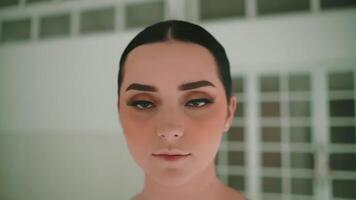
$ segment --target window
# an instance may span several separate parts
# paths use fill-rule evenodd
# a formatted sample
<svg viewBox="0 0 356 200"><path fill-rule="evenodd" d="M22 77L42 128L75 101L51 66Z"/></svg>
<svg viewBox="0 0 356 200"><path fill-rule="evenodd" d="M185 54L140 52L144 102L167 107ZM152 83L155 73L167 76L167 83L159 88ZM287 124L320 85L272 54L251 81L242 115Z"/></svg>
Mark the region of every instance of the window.
<svg viewBox="0 0 356 200"><path fill-rule="evenodd" d="M19 0L1 0L0 3L0 9L3 8L4 8L11 6L15 6L19 4Z"/></svg>
<svg viewBox="0 0 356 200"><path fill-rule="evenodd" d="M136 4L128 4L126 7L126 13L125 17L126 21L126 27L128 28L144 26L152 24L159 21L163 20L164 16L164 4L161 0L156 2L151 2Z"/></svg>
<svg viewBox="0 0 356 200"><path fill-rule="evenodd" d="M217 1L213 0L200 0L200 19L203 20L217 19L221 18L236 17L240 17L245 16L245 0L221 0Z"/></svg>
<svg viewBox="0 0 356 200"><path fill-rule="evenodd" d="M2 30L1 41L5 42L12 41L28 40L30 39L31 27L31 20L29 19L19 19L15 20L7 21L2 22L1 27L2 25Z"/></svg>
<svg viewBox="0 0 356 200"><path fill-rule="evenodd" d="M259 15L272 14L286 13L290 12L303 11L308 11L309 9L309 0L257 0L257 12Z"/></svg>
<svg viewBox="0 0 356 200"><path fill-rule="evenodd" d="M40 38L46 38L60 36L66 36L70 34L70 15L68 14L61 14L63 15L50 16L42 17L40 20Z"/></svg>
<svg viewBox="0 0 356 200"><path fill-rule="evenodd" d="M89 10L81 12L80 17L80 33L84 34L96 32L113 31L114 29L115 10L111 7L107 8L103 8L95 10Z"/></svg>
<svg viewBox="0 0 356 200"><path fill-rule="evenodd" d="M356 1L354 0L320 0L321 2L321 8L323 9L327 9L342 8L346 8L351 7L355 8L356 4Z"/></svg>

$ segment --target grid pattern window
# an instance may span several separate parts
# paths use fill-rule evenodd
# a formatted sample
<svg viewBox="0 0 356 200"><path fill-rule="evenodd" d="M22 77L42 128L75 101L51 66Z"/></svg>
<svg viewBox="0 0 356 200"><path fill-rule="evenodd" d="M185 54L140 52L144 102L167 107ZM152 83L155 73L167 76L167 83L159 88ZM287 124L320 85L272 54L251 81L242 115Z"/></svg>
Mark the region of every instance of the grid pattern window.
<svg viewBox="0 0 356 200"><path fill-rule="evenodd" d="M152 24L156 22L160 21L164 19L164 2L162 1L158 1L154 2L150 2L131 4L126 5L125 14L125 24L127 28L140 27Z"/></svg>
<svg viewBox="0 0 356 200"><path fill-rule="evenodd" d="M1 37L1 41L3 42L16 41L20 41L29 40L31 36L31 21L28 17L28 19L20 19L5 21L2 22L1 27L2 32Z"/></svg>
<svg viewBox="0 0 356 200"><path fill-rule="evenodd" d="M58 15L42 17L40 20L40 30L39 35L40 33L40 38L48 38L62 36L68 36L70 33L70 15L68 14L62 14Z"/></svg>
<svg viewBox="0 0 356 200"><path fill-rule="evenodd" d="M1 0L0 3L0 9L10 7L15 6L19 4L19 0Z"/></svg>
<svg viewBox="0 0 356 200"><path fill-rule="evenodd" d="M260 155L261 171L261 192L263 197L270 198L284 199L287 196L303 196L310 199L314 194L314 159L311 120L311 80L309 73L294 73L292 74L268 74L260 76L259 80L260 108L260 120L261 124L259 134L261 149Z"/></svg>
<svg viewBox="0 0 356 200"><path fill-rule="evenodd" d="M309 0L261 0L257 0L257 12L259 15L272 14L277 14L291 12L309 11L310 9L310 5Z"/></svg>
<svg viewBox="0 0 356 200"><path fill-rule="evenodd" d="M218 166L218 174L222 180L224 180L229 186L234 188L245 193L246 189L246 161L245 143L246 145L245 136L245 125L244 121L246 101L244 95L244 82L245 82L243 77L232 77L232 94L238 98L237 109L234 118L233 123L228 132L224 134L221 151L219 151L218 156L217 162Z"/></svg>
<svg viewBox="0 0 356 200"><path fill-rule="evenodd" d="M355 8L356 6L356 1L354 0L320 0L321 5L320 5L322 9L328 9L343 8L347 8L351 7Z"/></svg>
<svg viewBox="0 0 356 200"><path fill-rule="evenodd" d="M344 71L330 71L328 74L328 81L329 99L328 103L329 111L329 160L331 175L332 194L333 198L348 199L356 199L356 193L355 189L356 181L356 134L355 129L356 125L355 110L356 110L355 105L356 94L355 87L356 84L355 79L355 72L352 70Z"/></svg>
<svg viewBox="0 0 356 200"><path fill-rule="evenodd" d="M203 20L207 20L224 18L235 17L241 17L245 16L245 0L222 0L218 1L212 0L200 0L200 19Z"/></svg>
<svg viewBox="0 0 356 200"><path fill-rule="evenodd" d="M32 4L33 3L38 3L45 2L49 2L52 0L26 0L26 3Z"/></svg>
<svg viewBox="0 0 356 200"><path fill-rule="evenodd" d="M115 9L112 7L109 7L105 8L99 8L101 9L82 11L80 14L80 33L85 34L89 33L102 32L113 31L114 29L115 17Z"/></svg>

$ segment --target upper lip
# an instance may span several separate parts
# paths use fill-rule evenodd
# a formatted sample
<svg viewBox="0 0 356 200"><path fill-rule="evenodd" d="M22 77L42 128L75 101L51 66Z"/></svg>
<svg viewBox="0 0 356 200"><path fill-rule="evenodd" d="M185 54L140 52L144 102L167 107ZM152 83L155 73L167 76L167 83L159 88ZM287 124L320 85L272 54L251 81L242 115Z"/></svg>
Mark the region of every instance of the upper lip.
<svg viewBox="0 0 356 200"><path fill-rule="evenodd" d="M152 155L156 156L159 155L188 155L191 153L182 150L176 149L160 149L162 150L155 151Z"/></svg>

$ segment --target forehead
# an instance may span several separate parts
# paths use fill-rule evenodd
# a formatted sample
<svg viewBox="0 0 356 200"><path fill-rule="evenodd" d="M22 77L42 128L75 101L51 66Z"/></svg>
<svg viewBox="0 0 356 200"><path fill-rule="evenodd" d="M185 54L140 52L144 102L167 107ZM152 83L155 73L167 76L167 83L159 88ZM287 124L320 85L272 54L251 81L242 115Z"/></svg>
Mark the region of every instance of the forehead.
<svg viewBox="0 0 356 200"><path fill-rule="evenodd" d="M180 84L183 81L195 81L198 79L218 80L217 66L214 58L208 49L200 45L192 43L176 41L168 41L164 42L160 42L142 45L131 51L128 56L125 63L124 78L124 82L128 82L137 81L153 83L156 82L168 81L172 83L176 82Z"/></svg>

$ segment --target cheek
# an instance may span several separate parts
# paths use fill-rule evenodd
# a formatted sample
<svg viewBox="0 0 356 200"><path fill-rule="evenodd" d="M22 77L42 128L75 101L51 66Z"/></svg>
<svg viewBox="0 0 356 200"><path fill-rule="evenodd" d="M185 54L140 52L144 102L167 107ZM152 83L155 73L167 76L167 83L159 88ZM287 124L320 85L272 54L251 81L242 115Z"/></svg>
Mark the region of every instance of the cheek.
<svg viewBox="0 0 356 200"><path fill-rule="evenodd" d="M123 108L120 112L120 115L121 123L127 142L130 147L131 148L140 149L147 146L152 138L153 128L153 122L146 117L142 117L142 115L139 116L136 114L131 110Z"/></svg>

